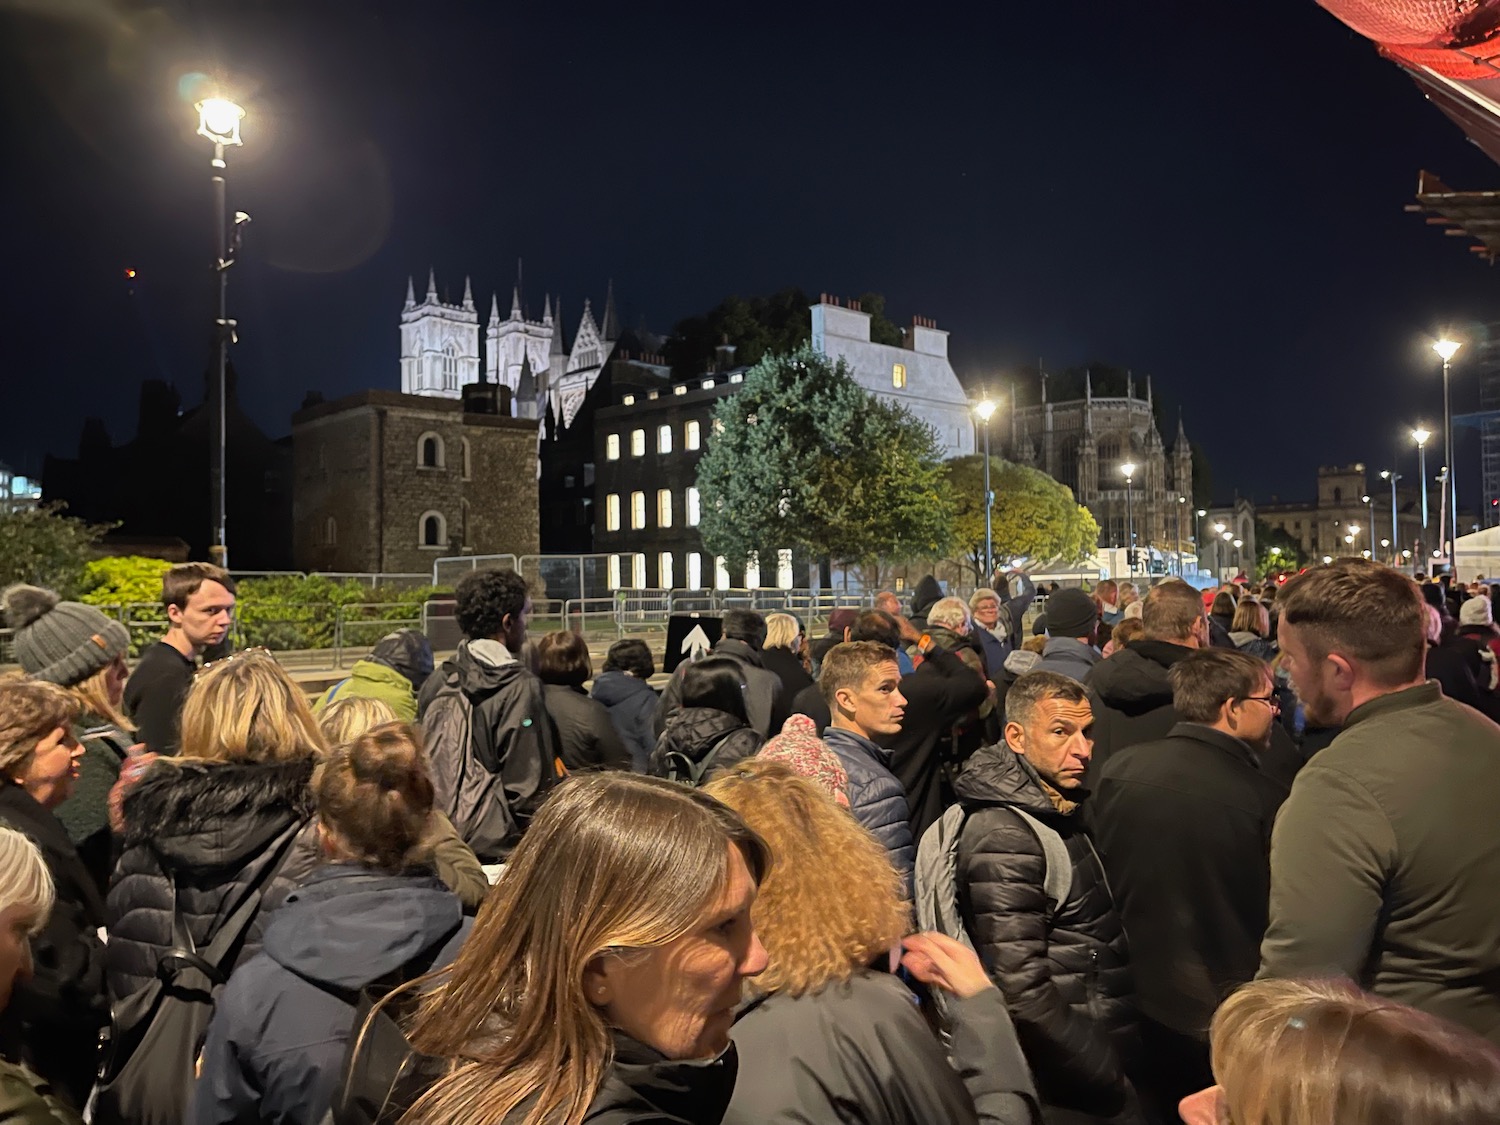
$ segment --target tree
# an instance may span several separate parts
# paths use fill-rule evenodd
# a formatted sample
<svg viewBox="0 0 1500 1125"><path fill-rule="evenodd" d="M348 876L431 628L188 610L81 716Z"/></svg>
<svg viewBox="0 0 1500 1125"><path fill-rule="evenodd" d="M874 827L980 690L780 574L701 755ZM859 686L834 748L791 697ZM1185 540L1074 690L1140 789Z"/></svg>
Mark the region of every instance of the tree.
<svg viewBox="0 0 1500 1125"><path fill-rule="evenodd" d="M1302 550L1300 541L1279 527L1274 528L1257 520L1255 524L1256 545L1257 549L1256 574L1261 577L1288 570L1294 571L1306 565L1309 561Z"/></svg>
<svg viewBox="0 0 1500 1125"><path fill-rule="evenodd" d="M699 531L708 550L740 566L749 558L788 548L840 562L867 565L881 559L937 557L947 550L953 514L934 433L903 409L873 397L853 380L842 358L835 362L805 346L789 354L768 356L747 373L741 391L716 407L714 432L698 468L697 485L703 505Z"/></svg>
<svg viewBox="0 0 1500 1125"><path fill-rule="evenodd" d="M50 504L32 508L0 513L0 589L18 581L54 589L65 599L73 598L83 587L86 567L99 540L110 528L66 516L62 504Z"/></svg>
<svg viewBox="0 0 1500 1125"><path fill-rule="evenodd" d="M663 350L676 378L685 380L712 368L716 348L725 342L735 346L737 363L756 364L769 353L791 353L810 338L809 300L802 290L791 286L766 297L729 297L705 314L680 320Z"/></svg>
<svg viewBox="0 0 1500 1125"><path fill-rule="evenodd" d="M991 520L995 559L1019 558L1031 566L1050 565L1070 566L1082 561L1097 549L1099 527L1088 509L1076 503L1071 491L1040 470L991 457L991 488L996 495ZM955 506L954 538L963 555L954 561L969 567L979 581L984 581L985 527L983 455L954 458L945 467Z"/></svg>

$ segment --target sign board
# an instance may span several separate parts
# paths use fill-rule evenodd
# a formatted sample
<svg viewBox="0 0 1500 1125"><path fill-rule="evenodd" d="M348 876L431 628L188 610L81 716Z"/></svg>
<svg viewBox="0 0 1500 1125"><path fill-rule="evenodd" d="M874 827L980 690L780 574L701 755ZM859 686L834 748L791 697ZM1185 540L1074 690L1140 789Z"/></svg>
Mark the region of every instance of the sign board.
<svg viewBox="0 0 1500 1125"><path fill-rule="evenodd" d="M680 663L704 657L722 635L722 621L719 616L695 613L671 615L668 620L665 651L661 670L671 674Z"/></svg>
<svg viewBox="0 0 1500 1125"><path fill-rule="evenodd" d="M422 629L436 653L455 649L464 637L454 615L456 603L450 596L430 599L424 604L422 614Z"/></svg>

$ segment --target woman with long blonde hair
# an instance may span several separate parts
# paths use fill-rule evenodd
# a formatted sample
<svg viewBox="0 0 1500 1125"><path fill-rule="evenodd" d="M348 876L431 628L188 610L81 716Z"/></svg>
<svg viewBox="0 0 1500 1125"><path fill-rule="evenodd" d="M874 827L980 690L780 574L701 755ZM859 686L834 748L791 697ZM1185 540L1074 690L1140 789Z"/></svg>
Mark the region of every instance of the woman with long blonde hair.
<svg viewBox="0 0 1500 1125"><path fill-rule="evenodd" d="M781 762L750 759L737 763L703 790L727 804L767 843L777 860L752 908L752 921L768 953L768 968L750 986L755 996L739 1015L732 1034L739 1051L740 1075L725 1121L731 1125L835 1121L882 1125L922 1122L1030 1125L1039 1118L1030 1076L1004 1002L973 950L939 933L906 936L910 927L902 882L882 845L819 787ZM917 1009L914 996L891 970L903 945L902 966L916 978L953 994L952 1063Z"/></svg>
<svg viewBox="0 0 1500 1125"><path fill-rule="evenodd" d="M1411 1008L1364 992L1343 980L1260 980L1244 986L1220 1006L1211 1028L1212 1066L1217 1085L1183 1100L1180 1111L1186 1125L1401 1125L1491 1125L1500 1120L1500 1049L1467 1030Z"/></svg>
<svg viewBox="0 0 1500 1125"><path fill-rule="evenodd" d="M444 983L425 997L407 1037L417 1051L454 1060L451 1071L428 1090L402 1120L407 1125L578 1125L585 1122L717 1125L733 1088L735 1071L729 1033L745 980L765 968L765 954L751 927L750 908L771 861L765 846L730 809L700 792L671 782L608 771L569 778L543 803L514 852Z"/></svg>

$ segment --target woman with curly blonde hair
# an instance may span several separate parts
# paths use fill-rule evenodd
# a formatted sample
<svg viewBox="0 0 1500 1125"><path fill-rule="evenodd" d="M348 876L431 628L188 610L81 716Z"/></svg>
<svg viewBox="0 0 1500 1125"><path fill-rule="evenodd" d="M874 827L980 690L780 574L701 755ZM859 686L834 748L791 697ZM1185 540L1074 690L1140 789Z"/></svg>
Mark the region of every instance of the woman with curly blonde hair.
<svg viewBox="0 0 1500 1125"><path fill-rule="evenodd" d="M1259 980L1238 990L1218 1009L1211 1028L1212 1066L1217 1085L1183 1100L1180 1112L1186 1125L1405 1125L1491 1125L1500 1119L1500 1049L1467 1030L1411 1008L1364 992L1345 980Z"/></svg>
<svg viewBox="0 0 1500 1125"><path fill-rule="evenodd" d="M766 971L749 984L753 998L738 1017L732 1035L739 1052L740 1071L725 1125L839 1120L877 1125L917 1122L1028 1124L1038 1119L1033 1085L1002 998L972 950L938 933L906 936L910 921L900 878L879 842L821 789L782 763L751 758L737 763L704 790L731 808L768 844L775 861L752 908L752 921L770 960ZM954 994L953 1064L919 1012L912 994L891 971L904 945L900 963L915 978Z"/></svg>

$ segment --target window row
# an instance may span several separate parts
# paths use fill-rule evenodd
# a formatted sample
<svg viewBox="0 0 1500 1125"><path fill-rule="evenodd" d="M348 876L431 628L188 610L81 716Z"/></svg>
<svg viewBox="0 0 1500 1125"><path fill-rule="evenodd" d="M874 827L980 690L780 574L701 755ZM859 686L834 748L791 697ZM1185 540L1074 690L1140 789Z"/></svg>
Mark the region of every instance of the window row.
<svg viewBox="0 0 1500 1125"><path fill-rule="evenodd" d="M679 573L675 563L676 557L673 552L665 551L652 556L644 554L609 555L607 579L610 588L705 589L705 558L700 552L688 552L683 556L684 566ZM775 585L782 589L793 589L794 577L791 549L778 550L775 571ZM724 556L711 558L713 588L723 590L731 588L731 576ZM763 576L758 560L752 559L745 568L744 585L748 588L761 587ZM650 573L653 560L655 573Z"/></svg>
<svg viewBox="0 0 1500 1125"><path fill-rule="evenodd" d="M701 423L697 420L688 420L683 427L683 450L694 451L701 448ZM656 454L672 453L674 444L674 427L668 423L656 428ZM646 430L637 428L629 433L629 450L632 457L643 457L646 452ZM606 438L605 456L607 460L618 460L621 456L621 434L609 434Z"/></svg>
<svg viewBox="0 0 1500 1125"><path fill-rule="evenodd" d="M430 469L446 469L446 444L441 436L432 432L426 432L419 437L417 447L417 464L419 468ZM460 443L461 477L466 480L471 479L471 447L467 438L459 438Z"/></svg>
<svg viewBox="0 0 1500 1125"><path fill-rule="evenodd" d="M671 528L674 522L674 504L672 490L662 489L655 493L655 528ZM647 494L643 491L636 491L629 494L630 514L630 527L633 531L646 528ZM690 487L685 490L683 499L685 526L694 527L700 523L700 497L697 487ZM605 497L605 531L617 531L621 529L621 494L611 493Z"/></svg>

